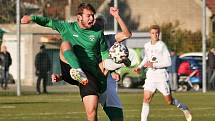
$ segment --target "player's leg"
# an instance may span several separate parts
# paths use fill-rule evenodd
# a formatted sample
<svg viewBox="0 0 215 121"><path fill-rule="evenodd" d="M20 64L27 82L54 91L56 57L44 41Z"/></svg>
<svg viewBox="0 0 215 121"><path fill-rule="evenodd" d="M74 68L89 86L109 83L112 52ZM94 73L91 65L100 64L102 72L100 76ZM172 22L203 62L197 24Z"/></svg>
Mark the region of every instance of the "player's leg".
<svg viewBox="0 0 215 121"><path fill-rule="evenodd" d="M190 111L187 105L184 104L175 98L174 98L170 95L166 95L168 96L164 96L165 99L168 104L173 105L175 106L183 112L185 117L187 121L191 121L192 120L192 116Z"/></svg>
<svg viewBox="0 0 215 121"><path fill-rule="evenodd" d="M183 111L184 114L187 121L191 121L192 120L192 116L190 112L188 107L186 107L188 106L182 103L178 100L172 97L169 85L167 81L163 81L165 82L159 82L157 86L157 88L164 96L165 101L170 105L176 106L176 107L182 111Z"/></svg>
<svg viewBox="0 0 215 121"><path fill-rule="evenodd" d="M5 88L6 86L6 76L5 69L3 69L2 76L2 85L3 89L7 89Z"/></svg>
<svg viewBox="0 0 215 121"><path fill-rule="evenodd" d="M61 44L60 48L60 52L63 56L64 58L71 67L71 68L75 68L76 69L80 68L80 66L78 62L78 59L72 49L72 47L70 43L68 42L70 41L63 41Z"/></svg>
<svg viewBox="0 0 215 121"><path fill-rule="evenodd" d="M9 76L9 71L7 70L5 70L5 89L7 89L8 82Z"/></svg>
<svg viewBox="0 0 215 121"><path fill-rule="evenodd" d="M0 64L0 78L1 86L2 90L4 87L3 86L4 82L3 77L3 69Z"/></svg>
<svg viewBox="0 0 215 121"><path fill-rule="evenodd" d="M123 121L123 112L122 108L114 107L110 106L106 106L106 104L103 108L103 109L107 115L110 121Z"/></svg>
<svg viewBox="0 0 215 121"><path fill-rule="evenodd" d="M47 90L48 77L48 75L46 74L44 75L43 76L43 93L48 93Z"/></svg>
<svg viewBox="0 0 215 121"><path fill-rule="evenodd" d="M89 121L97 121L97 111L98 101L99 89L98 85L99 86L97 81L98 81L95 77L90 74L89 72L85 71L86 74L89 81L87 85L79 85L80 90L80 94L83 100L84 106L86 111L87 117Z"/></svg>
<svg viewBox="0 0 215 121"><path fill-rule="evenodd" d="M146 90L144 90L144 95L142 107L141 116L141 121L147 121L147 119L149 112L150 109L149 106L150 103L154 93L150 91Z"/></svg>
<svg viewBox="0 0 215 121"><path fill-rule="evenodd" d="M116 80L113 79L111 75L112 74L108 74L107 83L107 88L105 92L100 95L99 100L99 101L103 107L103 109L107 115L109 117L110 121L123 121L123 114L122 105L119 98L117 94L116 87L117 89L116 85L117 86Z"/></svg>
<svg viewBox="0 0 215 121"><path fill-rule="evenodd" d="M4 81L2 77L0 77L1 87L2 89L3 87L3 85Z"/></svg>
<svg viewBox="0 0 215 121"><path fill-rule="evenodd" d="M83 99L83 101L87 117L88 121L97 121L97 112L98 100L98 96L94 95L87 95L89 96L84 96Z"/></svg>
<svg viewBox="0 0 215 121"><path fill-rule="evenodd" d="M191 121L192 120L192 116L190 111L187 105L184 104L175 98L172 98L172 103L170 104L175 106L183 112L187 121Z"/></svg>
<svg viewBox="0 0 215 121"><path fill-rule="evenodd" d="M149 112L149 105L151 101L153 96L156 89L153 82L150 82L150 80L147 81L146 79L144 86L144 94L142 107L141 116L141 121L147 121L147 119Z"/></svg>
<svg viewBox="0 0 215 121"><path fill-rule="evenodd" d="M63 61L61 60L63 59L58 59L60 60L61 74L61 75L52 74L52 81L54 81L59 82L57 81L63 80L68 83L72 85L77 85L81 84L77 81L71 78L70 73L70 69L71 69L70 65Z"/></svg>
<svg viewBox="0 0 215 121"><path fill-rule="evenodd" d="M42 79L40 74L39 73L38 78L36 84L36 90L37 92L35 93L40 94L41 93L40 89L41 79Z"/></svg>
<svg viewBox="0 0 215 121"><path fill-rule="evenodd" d="M86 77L86 75L80 67L79 62L78 64L78 60L75 54L72 49L71 44L67 41L63 41L60 47L60 59L65 61L67 61L65 62L69 64L71 68L70 72L70 76L75 80L79 81L81 84L85 85L89 82L88 81Z"/></svg>

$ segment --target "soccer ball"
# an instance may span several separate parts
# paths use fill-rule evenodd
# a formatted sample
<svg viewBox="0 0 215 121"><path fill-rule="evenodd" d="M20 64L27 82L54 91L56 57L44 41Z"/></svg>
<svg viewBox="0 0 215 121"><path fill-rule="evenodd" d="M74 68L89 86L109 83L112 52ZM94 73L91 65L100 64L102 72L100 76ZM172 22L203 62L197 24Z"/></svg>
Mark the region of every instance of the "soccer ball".
<svg viewBox="0 0 215 121"><path fill-rule="evenodd" d="M109 55L112 60L116 63L122 63L122 60L126 58L128 58L129 54L128 48L123 44L121 43L116 43L118 42L114 43L114 44L109 50Z"/></svg>

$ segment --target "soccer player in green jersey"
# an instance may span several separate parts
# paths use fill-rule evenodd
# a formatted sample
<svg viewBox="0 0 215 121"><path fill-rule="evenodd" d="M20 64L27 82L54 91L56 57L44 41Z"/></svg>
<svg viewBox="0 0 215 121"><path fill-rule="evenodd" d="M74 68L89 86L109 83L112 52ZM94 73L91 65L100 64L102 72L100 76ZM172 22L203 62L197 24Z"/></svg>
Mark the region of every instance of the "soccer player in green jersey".
<svg viewBox="0 0 215 121"><path fill-rule="evenodd" d="M116 87L117 85L116 80L119 80L119 76L116 72L108 73L108 69L114 70L117 68L119 68L126 65L121 64L123 65L118 64L118 65L114 63L109 60L107 63L106 60L100 63L100 65L101 70L103 70L104 71L102 72L108 75L107 80L107 88L105 92L100 95L99 99L102 106L105 112L108 116L110 120L111 121L123 121L123 114L122 105L116 91ZM131 33L127 27L124 22L121 18L119 14L119 10L118 9L114 7L110 7L110 14L116 19L119 24L122 31L115 34L113 34L105 35L105 40L107 43L109 48L116 42L121 42L130 37L131 37ZM104 29L105 19L101 14L97 14L96 17L95 26L99 27L102 29ZM52 74L52 80L53 82L57 82L61 80L60 78L66 78L63 75L61 76L57 74Z"/></svg>
<svg viewBox="0 0 215 121"><path fill-rule="evenodd" d="M68 63L70 67L74 70L76 70L71 72L78 72L82 78L79 77L78 80L81 84L79 84L81 97L82 97L88 120L91 121L97 121L97 115L98 95L106 90L106 83L107 78L101 71L99 67L99 60L103 60L107 58L108 54L107 45L104 39L104 35L102 30L94 26L93 27L94 22L94 18L95 10L90 4L83 3L79 5L77 12L77 22L68 23L68 22L50 19L46 17L36 16L24 16L20 22L26 24L32 21L42 26L49 27L59 32L64 41L62 42L61 47L61 51L63 56L60 56L60 60L64 67ZM76 83L71 80L73 84ZM67 74L68 72L63 71Z"/></svg>

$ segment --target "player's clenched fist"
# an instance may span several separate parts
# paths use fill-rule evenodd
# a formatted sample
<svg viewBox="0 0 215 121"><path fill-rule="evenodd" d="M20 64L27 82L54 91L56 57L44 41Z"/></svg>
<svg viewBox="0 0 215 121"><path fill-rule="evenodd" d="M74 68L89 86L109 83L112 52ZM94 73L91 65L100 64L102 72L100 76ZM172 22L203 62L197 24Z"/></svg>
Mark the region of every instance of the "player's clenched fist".
<svg viewBox="0 0 215 121"><path fill-rule="evenodd" d="M23 24L27 24L31 22L31 16L28 16L26 15L22 17L21 22Z"/></svg>
<svg viewBox="0 0 215 121"><path fill-rule="evenodd" d="M115 7L110 7L110 14L115 17L119 15L119 9L118 9Z"/></svg>

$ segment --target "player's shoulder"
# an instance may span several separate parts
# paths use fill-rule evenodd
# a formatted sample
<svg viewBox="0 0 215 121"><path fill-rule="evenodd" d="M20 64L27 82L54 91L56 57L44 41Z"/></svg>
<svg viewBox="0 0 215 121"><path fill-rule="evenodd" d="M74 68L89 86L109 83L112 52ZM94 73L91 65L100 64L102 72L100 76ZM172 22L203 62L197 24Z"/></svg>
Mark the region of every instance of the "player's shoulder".
<svg viewBox="0 0 215 121"><path fill-rule="evenodd" d="M165 41L164 43L162 40L159 40L158 46L162 47L166 47Z"/></svg>
<svg viewBox="0 0 215 121"><path fill-rule="evenodd" d="M161 39L160 41L159 39L158 44L162 45L166 45L165 44Z"/></svg>
<svg viewBox="0 0 215 121"><path fill-rule="evenodd" d="M67 25L73 27L79 28L79 26L77 22L76 21L74 22L70 22L64 21L65 25Z"/></svg>
<svg viewBox="0 0 215 121"><path fill-rule="evenodd" d="M145 43L144 46L146 48L150 46L151 45L151 41L149 41Z"/></svg>

